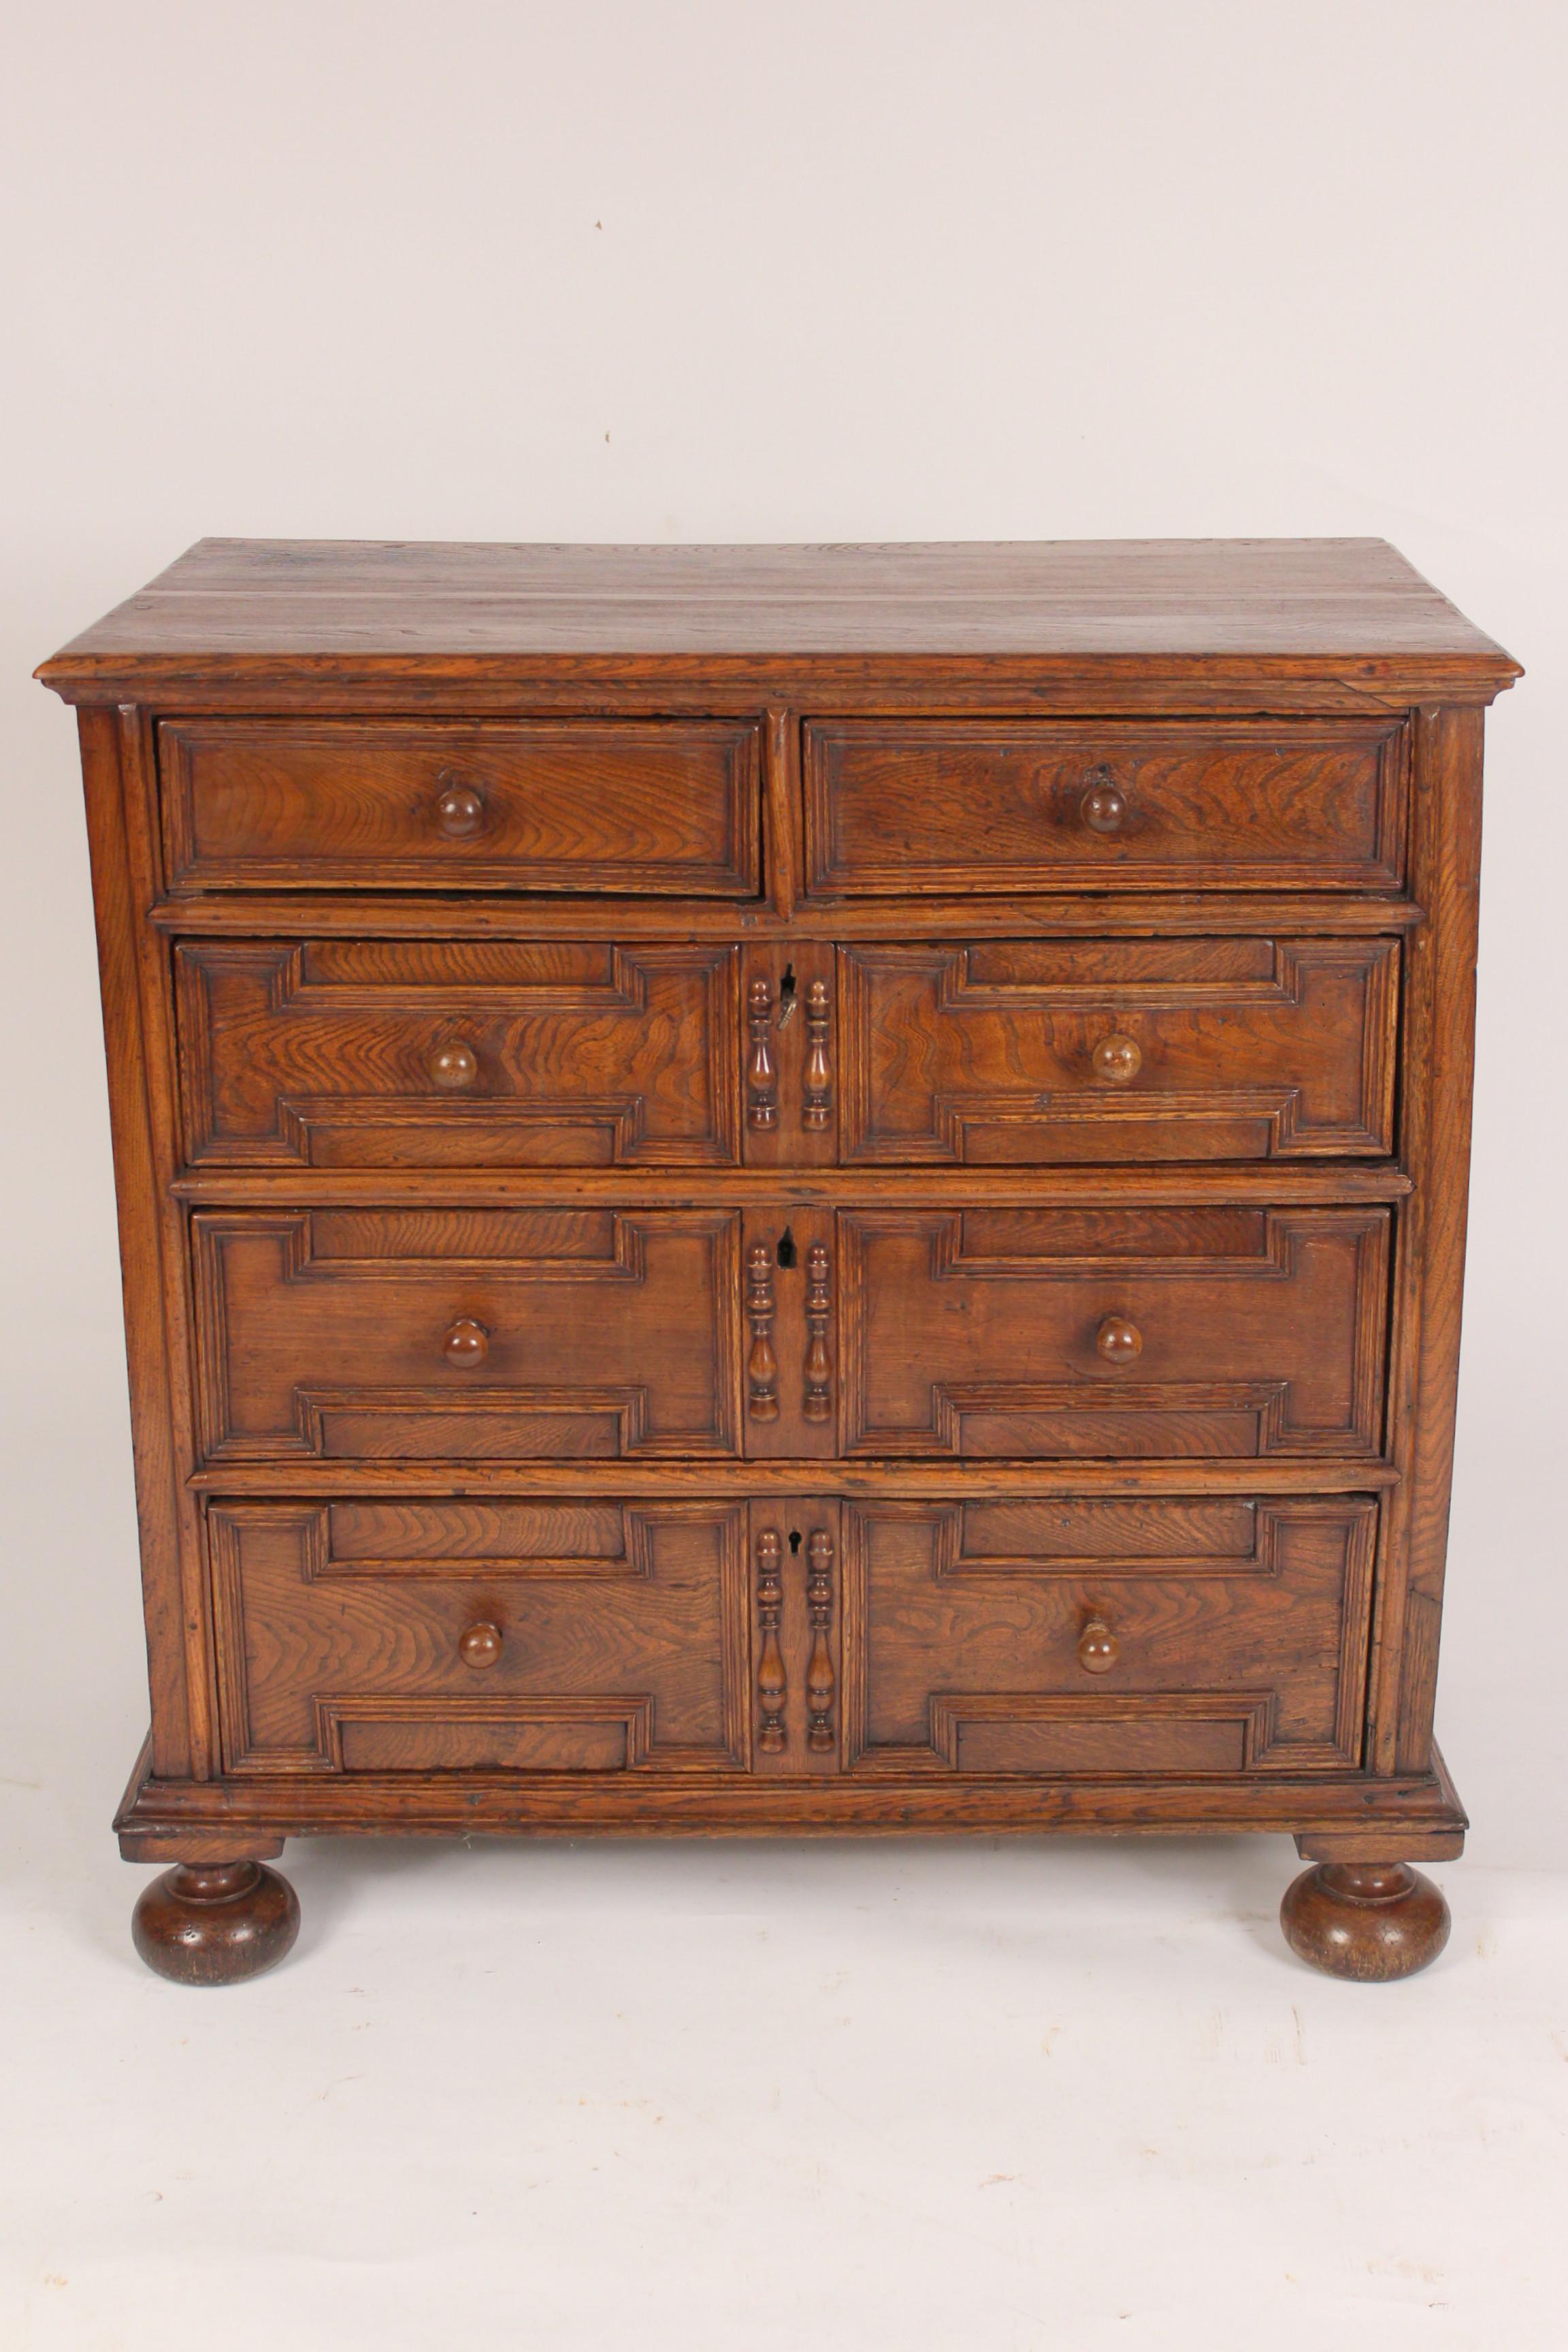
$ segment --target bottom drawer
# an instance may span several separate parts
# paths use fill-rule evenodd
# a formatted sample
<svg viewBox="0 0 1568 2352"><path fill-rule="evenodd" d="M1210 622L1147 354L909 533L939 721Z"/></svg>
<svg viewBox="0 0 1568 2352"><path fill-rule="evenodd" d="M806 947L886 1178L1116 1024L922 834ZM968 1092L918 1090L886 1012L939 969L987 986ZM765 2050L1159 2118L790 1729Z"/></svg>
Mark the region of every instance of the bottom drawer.
<svg viewBox="0 0 1568 2352"><path fill-rule="evenodd" d="M1362 1496L989 1499L952 1504L889 1499L843 1507L843 1769L896 1775L1175 1776L1356 1769L1361 1762L1376 1502Z"/></svg>
<svg viewBox="0 0 1568 2352"><path fill-rule="evenodd" d="M208 1513L225 1770L235 1775L470 1770L604 1774L643 1766L679 1771L733 1769L748 1758L744 1503L386 1500L214 1504Z"/></svg>
<svg viewBox="0 0 1568 2352"><path fill-rule="evenodd" d="M1361 1761L1376 1501L1360 1496L1063 1497L957 1500L370 1499L214 1503L207 1511L225 1771L234 1775L486 1772L534 1774L930 1779L1169 1777L1357 1769Z"/></svg>

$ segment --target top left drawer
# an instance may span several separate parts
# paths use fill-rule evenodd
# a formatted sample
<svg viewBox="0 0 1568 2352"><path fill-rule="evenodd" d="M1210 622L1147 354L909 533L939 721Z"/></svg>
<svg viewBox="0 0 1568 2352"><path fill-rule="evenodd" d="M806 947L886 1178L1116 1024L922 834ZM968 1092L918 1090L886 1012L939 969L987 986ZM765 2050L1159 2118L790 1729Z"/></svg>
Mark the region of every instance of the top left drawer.
<svg viewBox="0 0 1568 2352"><path fill-rule="evenodd" d="M444 722L195 719L162 721L158 729L165 867L170 889L357 887L750 897L760 891L760 730L751 721L690 720Z"/></svg>

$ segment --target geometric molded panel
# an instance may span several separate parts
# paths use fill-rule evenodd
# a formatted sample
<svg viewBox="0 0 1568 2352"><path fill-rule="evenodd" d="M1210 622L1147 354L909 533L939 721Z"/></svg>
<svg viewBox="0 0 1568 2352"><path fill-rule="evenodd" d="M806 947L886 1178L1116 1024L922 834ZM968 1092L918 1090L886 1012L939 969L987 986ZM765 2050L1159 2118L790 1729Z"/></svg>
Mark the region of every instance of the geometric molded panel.
<svg viewBox="0 0 1568 2352"><path fill-rule="evenodd" d="M838 1220L842 1450L845 1454L1028 1458L1374 1454L1381 1442L1389 1214L1384 1207L1297 1210L1218 1208L858 1210ZM1109 1358L1102 1341L1120 1326L1123 1345Z"/></svg>
<svg viewBox="0 0 1568 2352"><path fill-rule="evenodd" d="M840 951L840 1040L844 1069L843 1158L862 1164L1015 1164L1237 1160L1388 1152L1392 1138L1398 944L1395 940L1234 939L1161 940L1000 940L959 947L868 944Z"/></svg>
<svg viewBox="0 0 1568 2352"><path fill-rule="evenodd" d="M810 888L827 894L1021 893L1086 887L1352 888L1394 890L1401 885L1409 731L1401 720L1378 719L1054 720L848 717L809 721L803 733L805 831ZM1112 829L1098 830L1084 820L1085 797L1097 787L1115 791L1122 805Z"/></svg>
<svg viewBox="0 0 1568 2352"><path fill-rule="evenodd" d="M539 1206L515 1209L356 1209L197 1213L193 1219L202 1449L213 1460L565 1458L735 1453L739 1366L736 1218L725 1211L652 1210L632 1216L607 1210Z"/></svg>
<svg viewBox="0 0 1568 2352"><path fill-rule="evenodd" d="M710 946L625 948L609 943L324 940L278 944L205 940L175 950L185 1155L190 1164L328 1168L735 1165L738 1156L737 951Z"/></svg>
<svg viewBox="0 0 1568 2352"><path fill-rule="evenodd" d="M744 1506L706 1502L489 1504L422 1499L323 1505L226 1502L207 1510L225 1770L237 1774L421 1770L709 1772L742 1766L749 1751ZM478 1671L465 1662L460 1637L475 1623L496 1629L500 1655Z"/></svg>
<svg viewBox="0 0 1568 2352"><path fill-rule="evenodd" d="M1005 1497L964 1505L878 1499L843 1507L844 1769L858 1772L1072 1776L1344 1770L1360 1765L1377 1505L1366 1497ZM1083 1647L1091 1625L1100 1647Z"/></svg>
<svg viewBox="0 0 1568 2352"><path fill-rule="evenodd" d="M314 887L752 896L760 881L760 730L752 719L442 719L183 717L157 726L165 866L172 890ZM455 823L442 804L458 795Z"/></svg>

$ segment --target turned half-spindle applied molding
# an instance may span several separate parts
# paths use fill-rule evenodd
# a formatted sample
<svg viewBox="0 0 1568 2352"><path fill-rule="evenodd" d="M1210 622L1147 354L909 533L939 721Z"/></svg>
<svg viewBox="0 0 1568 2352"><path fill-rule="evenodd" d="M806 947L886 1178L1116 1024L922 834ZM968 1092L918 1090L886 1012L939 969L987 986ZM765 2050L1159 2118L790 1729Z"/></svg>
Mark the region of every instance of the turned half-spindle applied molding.
<svg viewBox="0 0 1568 2352"><path fill-rule="evenodd" d="M808 1422L826 1423L832 1415L832 1363L829 1343L832 1301L829 1252L825 1244L814 1242L807 1250L805 1307L808 1339L805 1370L804 1414Z"/></svg>
<svg viewBox="0 0 1568 2352"><path fill-rule="evenodd" d="M778 1363L773 1342L775 1299L773 1282L774 1255L764 1243L756 1243L749 1249L747 1262L747 1312L751 1339L747 1368L749 1411L752 1418L763 1423L777 1420L779 1410L777 1387Z"/></svg>
<svg viewBox="0 0 1568 2352"><path fill-rule="evenodd" d="M827 982L818 977L808 984L805 1000L807 1049L803 1085L802 1125L806 1130L822 1131L829 1128L832 1115L831 1003Z"/></svg>
<svg viewBox="0 0 1568 2352"><path fill-rule="evenodd" d="M758 1746L765 1755L782 1755L788 1744L784 1715L788 1696L787 1675L779 1637L783 1609L782 1540L776 1528L763 1528L755 1542L756 1601L760 1643L757 1672L757 1694L760 1715Z"/></svg>
<svg viewBox="0 0 1568 2352"><path fill-rule="evenodd" d="M806 1682L808 1715L808 1747L819 1755L831 1752L836 1743L832 1721L835 1698L835 1679L829 1639L833 1598L834 1548L831 1537L822 1528L812 1530L807 1542L807 1602L811 1631L811 1646Z"/></svg>
<svg viewBox="0 0 1568 2352"><path fill-rule="evenodd" d="M746 1070L748 1126L760 1132L772 1131L778 1124L777 1072L771 1039L774 998L769 980L759 974L751 981L747 994L749 1051Z"/></svg>

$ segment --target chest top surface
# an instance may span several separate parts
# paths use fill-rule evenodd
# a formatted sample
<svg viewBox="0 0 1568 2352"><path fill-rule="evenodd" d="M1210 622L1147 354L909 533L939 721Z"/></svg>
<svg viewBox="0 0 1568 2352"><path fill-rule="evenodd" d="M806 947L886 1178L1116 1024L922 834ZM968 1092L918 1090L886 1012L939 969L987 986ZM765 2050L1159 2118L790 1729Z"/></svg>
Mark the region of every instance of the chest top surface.
<svg viewBox="0 0 1568 2352"><path fill-rule="evenodd" d="M1517 666L1388 545L1378 540L1142 541L809 546L642 546L206 540L44 664L38 676L74 700L191 688L207 673L271 682L401 675L442 677L507 662L761 659L1025 662L1047 665L1253 663L1312 674L1355 665L1373 683L1411 693L1487 698L1518 675Z"/></svg>

